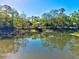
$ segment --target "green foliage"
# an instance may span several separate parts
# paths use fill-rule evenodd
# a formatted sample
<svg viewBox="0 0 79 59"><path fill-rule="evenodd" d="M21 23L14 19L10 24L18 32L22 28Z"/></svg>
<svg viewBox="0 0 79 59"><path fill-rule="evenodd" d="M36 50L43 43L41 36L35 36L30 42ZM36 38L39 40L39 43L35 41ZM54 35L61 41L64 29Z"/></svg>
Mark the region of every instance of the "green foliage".
<svg viewBox="0 0 79 59"><path fill-rule="evenodd" d="M36 16L32 16L28 18L28 16L27 18L24 12L21 14L19 14L17 10L14 9L7 5L2 5L4 6L0 6L1 7L0 10L0 27L2 24L4 20L6 23L10 23L8 22L11 21L14 27L19 28L24 28L32 26L32 27L36 27L38 25L38 21L42 26L43 27L45 28L46 27L45 24L47 24L51 26L57 26L64 27L66 24L68 27L72 27L72 24L75 23L76 23L76 26L79 26L79 11L75 11L70 15L69 16L64 13L65 11L65 9L63 8L61 8L57 10L57 9L49 11L50 12L46 12L42 14L42 17ZM28 25L28 20L29 22L29 24L32 23L31 25Z"/></svg>

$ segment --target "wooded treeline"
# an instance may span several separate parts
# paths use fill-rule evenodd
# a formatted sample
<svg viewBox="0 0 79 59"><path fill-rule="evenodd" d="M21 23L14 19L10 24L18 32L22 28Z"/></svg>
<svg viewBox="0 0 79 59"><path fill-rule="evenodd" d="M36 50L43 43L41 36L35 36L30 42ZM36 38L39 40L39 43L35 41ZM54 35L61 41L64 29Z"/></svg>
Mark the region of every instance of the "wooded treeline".
<svg viewBox="0 0 79 59"><path fill-rule="evenodd" d="M21 14L15 9L7 5L0 5L0 28L5 27L3 28L7 27L14 28L12 27L17 28L42 28L53 29L60 28L67 29L71 29L78 30L79 28L79 10L75 11L69 15L66 15L68 14L64 12L67 11L63 8L51 10L47 12L43 13L41 17L37 16L35 16L27 17L25 13L24 12Z"/></svg>

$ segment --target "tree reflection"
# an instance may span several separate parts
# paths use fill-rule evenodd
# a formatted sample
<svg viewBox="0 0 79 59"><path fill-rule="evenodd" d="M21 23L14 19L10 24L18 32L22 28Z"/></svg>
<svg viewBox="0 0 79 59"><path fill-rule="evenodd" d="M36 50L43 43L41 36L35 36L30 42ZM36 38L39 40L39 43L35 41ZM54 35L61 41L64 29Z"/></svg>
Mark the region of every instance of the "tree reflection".
<svg viewBox="0 0 79 59"><path fill-rule="evenodd" d="M21 46L22 48L24 45L24 41L21 40L23 39L19 39L15 38L16 39L0 39L0 59L4 59L6 54L10 53L14 54L17 53ZM27 44L27 43L26 42L26 44Z"/></svg>
<svg viewBox="0 0 79 59"><path fill-rule="evenodd" d="M66 33L60 33L54 32L56 33L46 34L46 38L44 39L42 39L42 43L44 47L48 47L51 48L49 47L53 48L57 48L61 50L63 50L70 39L70 36L66 35Z"/></svg>
<svg viewBox="0 0 79 59"><path fill-rule="evenodd" d="M52 49L57 49L63 51L65 50L66 48L68 50L67 51L71 51L73 53L78 55L79 57L79 37L69 36L68 33L54 32L50 33L46 33L42 32L44 33L31 33L23 35L19 35L19 33L15 38L11 39L1 39L0 42L0 59L4 59L5 58L4 54L11 53L15 54L16 53L17 53L20 48L27 47L27 45L29 42L29 38L33 38L31 39L34 40L40 39L41 42L43 47L47 47L49 49L54 50ZM67 44L69 47L68 49L67 48Z"/></svg>
<svg viewBox="0 0 79 59"><path fill-rule="evenodd" d="M78 56L79 56L79 37L73 37L73 38L70 43L70 51Z"/></svg>

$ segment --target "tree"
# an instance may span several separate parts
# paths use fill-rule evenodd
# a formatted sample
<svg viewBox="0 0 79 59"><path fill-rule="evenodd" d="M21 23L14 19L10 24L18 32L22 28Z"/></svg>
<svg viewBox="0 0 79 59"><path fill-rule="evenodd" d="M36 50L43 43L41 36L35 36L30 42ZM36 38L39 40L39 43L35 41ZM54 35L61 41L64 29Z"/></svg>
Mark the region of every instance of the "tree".
<svg viewBox="0 0 79 59"><path fill-rule="evenodd" d="M24 20L26 20L26 14L24 12L21 14L22 26L22 30L24 28L26 24L25 25Z"/></svg>
<svg viewBox="0 0 79 59"><path fill-rule="evenodd" d="M56 10L51 10L50 13L53 17L57 16L59 11L55 9Z"/></svg>
<svg viewBox="0 0 79 59"><path fill-rule="evenodd" d="M65 9L63 8L61 8L59 9L60 13L64 13L65 11Z"/></svg>
<svg viewBox="0 0 79 59"><path fill-rule="evenodd" d="M52 18L52 16L49 12L47 13L43 13L42 16L44 18L47 20Z"/></svg>

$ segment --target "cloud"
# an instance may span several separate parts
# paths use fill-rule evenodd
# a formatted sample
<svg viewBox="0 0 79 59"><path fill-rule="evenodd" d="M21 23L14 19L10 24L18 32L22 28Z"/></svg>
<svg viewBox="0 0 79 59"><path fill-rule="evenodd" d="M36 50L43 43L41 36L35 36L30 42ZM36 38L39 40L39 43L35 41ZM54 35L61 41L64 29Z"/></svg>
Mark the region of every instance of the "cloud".
<svg viewBox="0 0 79 59"><path fill-rule="evenodd" d="M11 6L15 8L19 8L20 6L24 6L25 3L26 5L27 0L0 0L0 5L7 5Z"/></svg>
<svg viewBox="0 0 79 59"><path fill-rule="evenodd" d="M7 4L11 5L16 4L22 4L27 0L0 0L0 4Z"/></svg>
<svg viewBox="0 0 79 59"><path fill-rule="evenodd" d="M14 8L20 12L21 10L22 12L24 8L22 7L26 6L24 5L28 3L25 3L28 1L26 0L0 0L0 5L8 5L12 7L13 8Z"/></svg>

